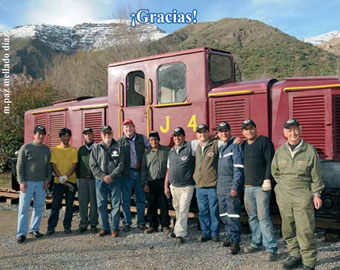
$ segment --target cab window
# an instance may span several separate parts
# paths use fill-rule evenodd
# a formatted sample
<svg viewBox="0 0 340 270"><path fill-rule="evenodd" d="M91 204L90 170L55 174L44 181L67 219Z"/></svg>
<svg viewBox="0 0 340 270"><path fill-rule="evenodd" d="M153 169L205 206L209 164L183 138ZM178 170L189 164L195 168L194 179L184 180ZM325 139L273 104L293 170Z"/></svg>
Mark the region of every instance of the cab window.
<svg viewBox="0 0 340 270"><path fill-rule="evenodd" d="M186 100L187 93L186 84L186 66L182 63L174 63L172 64L161 65L157 71L157 87L158 103L173 103L182 102Z"/></svg>
<svg viewBox="0 0 340 270"><path fill-rule="evenodd" d="M136 71L128 73L128 74L126 78L127 93L126 94L126 103L127 107L140 106L146 105L145 104L145 77L143 71Z"/></svg>
<svg viewBox="0 0 340 270"><path fill-rule="evenodd" d="M230 58L228 56L215 54L211 54L209 57L209 75L212 82L216 83L224 81L227 81L232 79L232 62Z"/></svg>

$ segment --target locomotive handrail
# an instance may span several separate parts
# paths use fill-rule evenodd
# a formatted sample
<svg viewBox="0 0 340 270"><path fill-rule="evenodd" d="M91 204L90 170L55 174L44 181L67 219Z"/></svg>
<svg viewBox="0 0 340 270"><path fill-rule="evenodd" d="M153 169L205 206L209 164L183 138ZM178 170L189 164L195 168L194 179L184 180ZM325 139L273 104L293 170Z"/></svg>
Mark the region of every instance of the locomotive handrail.
<svg viewBox="0 0 340 270"><path fill-rule="evenodd" d="M38 114L49 112L65 111L69 109L70 108L55 108L53 109L49 109L37 111L33 111L32 113L33 115Z"/></svg>
<svg viewBox="0 0 340 270"><path fill-rule="evenodd" d="M157 104L151 106L153 107L157 107L155 108L164 107L179 106L191 105L193 103L189 102L180 102L176 103L171 103Z"/></svg>
<svg viewBox="0 0 340 270"><path fill-rule="evenodd" d="M340 87L340 84L332 84L328 85L324 85L310 86L291 87L287 87L283 89L284 92L291 91L299 91L315 89L330 88L336 87Z"/></svg>
<svg viewBox="0 0 340 270"><path fill-rule="evenodd" d="M105 104L101 104L89 105L79 106L72 109L73 111L80 110L93 109L100 108L104 108L108 107L108 105L106 102Z"/></svg>
<svg viewBox="0 0 340 270"><path fill-rule="evenodd" d="M208 95L209 97L220 96L232 95L236 95L251 94L255 92L252 90L240 90L238 91L225 92L217 93L209 93Z"/></svg>

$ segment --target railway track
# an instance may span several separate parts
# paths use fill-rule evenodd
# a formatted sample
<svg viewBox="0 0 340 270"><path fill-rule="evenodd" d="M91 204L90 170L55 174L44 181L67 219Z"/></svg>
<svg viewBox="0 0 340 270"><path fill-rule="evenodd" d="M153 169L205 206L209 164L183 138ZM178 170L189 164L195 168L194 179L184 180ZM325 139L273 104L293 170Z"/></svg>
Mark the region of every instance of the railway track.
<svg viewBox="0 0 340 270"><path fill-rule="evenodd" d="M316 218L316 228L325 229L325 237L326 241L336 241L334 242L340 241L340 221L334 221L334 222L324 219L320 218ZM0 200L6 202L6 204L10 205L14 204L18 204L20 192L12 189L6 188L0 188ZM280 216L276 214L271 216L272 223L275 225L281 225L281 220ZM46 204L45 208L50 210L52 202L52 196L47 196L46 200ZM241 213L241 220L243 224L247 224L247 217L246 213ZM169 214L172 220L172 226L176 216L174 210L169 210ZM198 212L189 212L189 218L198 218ZM74 206L77 210L79 206L78 198L76 196L74 203ZM135 206L131 206L130 211L136 214L137 210ZM63 211L65 206L65 202L63 199ZM108 209L110 209L110 205L108 203Z"/></svg>

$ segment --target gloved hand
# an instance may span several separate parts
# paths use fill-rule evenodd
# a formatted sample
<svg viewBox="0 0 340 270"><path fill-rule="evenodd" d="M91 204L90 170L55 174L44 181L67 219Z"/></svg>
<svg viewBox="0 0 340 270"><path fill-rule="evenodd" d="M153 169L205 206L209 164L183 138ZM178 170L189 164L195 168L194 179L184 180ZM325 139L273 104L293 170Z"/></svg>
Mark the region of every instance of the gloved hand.
<svg viewBox="0 0 340 270"><path fill-rule="evenodd" d="M271 180L269 179L265 179L262 185L262 190L264 191L268 191L272 189L271 182Z"/></svg>
<svg viewBox="0 0 340 270"><path fill-rule="evenodd" d="M65 174L64 176L62 176L58 178L60 183L63 184L68 180L68 178Z"/></svg>
<svg viewBox="0 0 340 270"><path fill-rule="evenodd" d="M67 183L68 189L69 187L70 192L74 192L75 190L74 186L70 183Z"/></svg>

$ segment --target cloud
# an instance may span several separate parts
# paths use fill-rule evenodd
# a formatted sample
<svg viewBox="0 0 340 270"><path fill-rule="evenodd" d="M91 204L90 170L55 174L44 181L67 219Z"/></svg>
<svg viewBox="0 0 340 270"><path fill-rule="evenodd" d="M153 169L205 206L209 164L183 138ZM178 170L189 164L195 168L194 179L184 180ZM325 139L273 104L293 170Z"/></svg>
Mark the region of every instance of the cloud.
<svg viewBox="0 0 340 270"><path fill-rule="evenodd" d="M56 0L52 1L48 0L29 0L28 10L26 12L26 21L31 24L42 23L52 24L59 25L70 26L87 21L105 19L109 18L110 14L112 17L113 7L113 3L116 1L100 0L95 1L91 0Z"/></svg>
<svg viewBox="0 0 340 270"><path fill-rule="evenodd" d="M9 30L12 28L10 26L2 24L0 24L0 32L4 32Z"/></svg>

